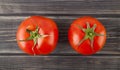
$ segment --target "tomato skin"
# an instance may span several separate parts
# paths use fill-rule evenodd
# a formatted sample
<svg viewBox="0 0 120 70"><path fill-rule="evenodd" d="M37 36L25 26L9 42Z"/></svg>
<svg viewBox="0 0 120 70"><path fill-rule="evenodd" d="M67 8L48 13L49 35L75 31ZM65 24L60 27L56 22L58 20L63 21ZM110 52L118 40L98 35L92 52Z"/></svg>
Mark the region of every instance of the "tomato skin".
<svg viewBox="0 0 120 70"><path fill-rule="evenodd" d="M105 27L100 23L102 22L100 22L96 19L90 16L86 16L79 18L74 21L73 22L70 27L68 33L68 37L70 44L74 50L81 54L86 55L90 55L94 54L102 49L106 41L106 31ZM91 23L90 24L90 27L92 27L95 23L97 26L95 30L96 33L102 34L105 36L96 36L94 37L93 46L93 51L92 49L90 44L91 44L90 40L88 39L87 39L80 44L82 45L78 45L79 41L81 41L85 35L85 34L82 30L78 28L79 27L74 25L78 25L84 27L82 28L87 28L86 23L87 22Z"/></svg>
<svg viewBox="0 0 120 70"><path fill-rule="evenodd" d="M56 46L58 39L58 29L56 25L56 24L52 19L41 16L32 16L28 18L23 21L18 28L16 35L17 42L19 47L25 52L31 55L41 55L50 54L56 47ZM33 31L34 31L36 27L38 27L43 31L38 33L43 33L48 35L50 35L44 38L38 38L37 43L35 46L34 45L34 41L33 40L23 41L19 41L21 40L25 40L31 35L25 30L27 29ZM34 46L34 50L34 51L33 53L32 47Z"/></svg>

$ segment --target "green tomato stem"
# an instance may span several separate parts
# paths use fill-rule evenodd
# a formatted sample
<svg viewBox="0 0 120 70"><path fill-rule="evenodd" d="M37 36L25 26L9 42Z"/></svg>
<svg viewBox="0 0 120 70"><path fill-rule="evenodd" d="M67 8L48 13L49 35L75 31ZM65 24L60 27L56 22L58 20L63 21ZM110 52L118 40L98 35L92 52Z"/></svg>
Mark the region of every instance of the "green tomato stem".
<svg viewBox="0 0 120 70"><path fill-rule="evenodd" d="M26 29L26 30L30 35L27 39L23 40L18 40L20 41L24 41L33 40L34 44L32 47L32 51L33 51L35 57L36 54L34 49L38 41L38 38L43 38L49 36L47 35L41 34L43 35L39 34L39 30L38 25L34 31L33 31Z"/></svg>
<svg viewBox="0 0 120 70"><path fill-rule="evenodd" d="M94 44L93 46L94 42L94 37L97 36L104 36L104 35L96 33L95 30L97 26L95 23L92 28L91 26L90 28L90 24L91 23L87 22L86 23L87 28L86 29L78 25L77 25L79 29L83 31L85 33L85 37L84 35L83 39L80 40L78 44L79 47L85 40L89 39L90 41L90 45L92 50L94 51Z"/></svg>

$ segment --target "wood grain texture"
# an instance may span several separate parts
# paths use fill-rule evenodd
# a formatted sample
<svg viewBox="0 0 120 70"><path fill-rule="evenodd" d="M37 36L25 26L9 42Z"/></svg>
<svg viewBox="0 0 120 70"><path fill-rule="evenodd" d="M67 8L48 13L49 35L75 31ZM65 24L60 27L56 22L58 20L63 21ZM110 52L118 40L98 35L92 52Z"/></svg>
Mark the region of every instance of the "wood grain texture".
<svg viewBox="0 0 120 70"><path fill-rule="evenodd" d="M35 56L37 57L25 56L1 56L0 59L0 70L120 70L120 62L118 62L120 59L120 57L118 56L114 56L114 58L110 56L84 56L85 57L81 56L37 56L39 57Z"/></svg>
<svg viewBox="0 0 120 70"><path fill-rule="evenodd" d="M67 0L49 0L51 1L47 0L34 0L36 1L32 0L1 0L0 5L0 10L1 8L0 13L2 15L17 15L17 14L21 15L23 14L25 15L38 14L36 15L41 14L50 14L48 15L53 14L60 14L58 15L65 14L72 15L77 14L75 15L81 14L120 14L120 9L119 11L120 5L119 7L120 1L118 0L104 0L106 1L102 0L74 0L76 1L69 0L71 1ZM118 16L120 15L116 15Z"/></svg>
<svg viewBox="0 0 120 70"><path fill-rule="evenodd" d="M27 17L23 16L0 16L0 43L1 47L0 48L0 53L23 53L18 47L16 41L16 36L15 36L16 34L17 28L21 22L22 21L26 18L28 17L26 16ZM119 25L120 27L119 21L120 23L120 18L109 18L103 17L99 18L100 17L96 18L101 21L106 28L107 30L107 41L105 45L105 46L102 51L97 54L120 54L120 46L119 44L120 40L120 34ZM72 50L72 49L69 44L67 36L67 33L70 25L74 19L78 18L78 16L59 16L59 18L58 18L54 16L45 16L53 19L54 19L58 26L59 30L59 40L56 50L51 54L59 54L57 53L61 54L66 53L70 54L71 53L75 53L76 55L76 52Z"/></svg>
<svg viewBox="0 0 120 70"><path fill-rule="evenodd" d="M0 0L0 70L120 70L120 1L118 0ZM16 31L21 22L22 21L26 18L33 15L39 15L47 17L55 20L59 29L59 41L57 45L57 47L54 52L47 56L29 56L27 55L18 48L16 41ZM100 20L106 28L107 32L107 40L105 46L101 51L96 54L92 56L83 56L76 53L70 46L67 38L67 34L70 24L77 18L82 16L92 16Z"/></svg>

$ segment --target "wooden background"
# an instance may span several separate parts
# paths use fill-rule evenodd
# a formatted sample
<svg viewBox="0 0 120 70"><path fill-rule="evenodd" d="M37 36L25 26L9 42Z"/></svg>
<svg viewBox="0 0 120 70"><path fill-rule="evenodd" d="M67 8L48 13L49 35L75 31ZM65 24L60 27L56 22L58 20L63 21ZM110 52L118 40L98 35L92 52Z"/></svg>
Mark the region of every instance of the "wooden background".
<svg viewBox="0 0 120 70"><path fill-rule="evenodd" d="M0 0L0 70L120 70L120 0ZM59 41L57 47L54 52L53 51L50 55L42 56L31 56L27 55L18 48L15 38L16 30L20 23L26 18L33 15L39 15L48 17L52 19L54 19L58 26L59 30ZM96 18L101 21L106 28L107 30L107 41L104 48L101 51L94 55L90 56L83 56L76 53L70 46L67 39L67 32L69 27L73 20L82 16L92 16Z"/></svg>

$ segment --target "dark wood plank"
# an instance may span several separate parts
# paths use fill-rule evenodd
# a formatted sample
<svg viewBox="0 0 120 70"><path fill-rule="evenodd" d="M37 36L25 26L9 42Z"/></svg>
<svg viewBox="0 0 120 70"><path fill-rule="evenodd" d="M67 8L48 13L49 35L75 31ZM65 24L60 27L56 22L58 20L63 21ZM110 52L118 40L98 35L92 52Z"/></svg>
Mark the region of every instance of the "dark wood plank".
<svg viewBox="0 0 120 70"><path fill-rule="evenodd" d="M0 70L120 70L120 56L114 56L114 58L110 56L39 56L33 57L35 56L31 57L33 56L0 56Z"/></svg>
<svg viewBox="0 0 120 70"><path fill-rule="evenodd" d="M19 15L17 14L21 15L40 14L45 14L43 15L50 14L48 15L52 14L56 14L60 15L64 14L68 15L72 15L77 14L75 15L82 14L116 14L116 16L120 16L119 13L120 15L120 9L119 11L120 5L120 1L118 0L74 0L76 1L70 0L71 1L67 0L61 0L63 1L59 0L35 0L37 1L31 0L0 0L0 15Z"/></svg>
<svg viewBox="0 0 120 70"><path fill-rule="evenodd" d="M16 35L17 28L19 25L21 21L24 21L22 20L26 18L29 16L0 16L0 23L1 21L0 26L0 53L10 53L14 54L19 53L17 54L22 53L23 53L18 47L16 42L16 38L15 33ZM107 30L107 41L105 45L105 46L102 51L97 54L120 54L120 31L119 27L120 27L119 21L120 23L120 18L104 17L96 17L97 19L101 21L106 28ZM54 19L58 26L59 30L59 40L56 50L51 54L62 54L66 53L67 54L74 53L77 54L75 53L77 52L73 51L68 42L67 33L68 30L70 25L74 19L78 18L80 16L58 16L60 17L54 16L45 16L53 19Z"/></svg>

